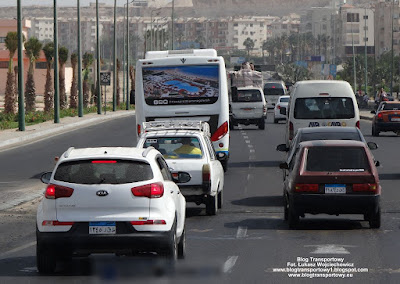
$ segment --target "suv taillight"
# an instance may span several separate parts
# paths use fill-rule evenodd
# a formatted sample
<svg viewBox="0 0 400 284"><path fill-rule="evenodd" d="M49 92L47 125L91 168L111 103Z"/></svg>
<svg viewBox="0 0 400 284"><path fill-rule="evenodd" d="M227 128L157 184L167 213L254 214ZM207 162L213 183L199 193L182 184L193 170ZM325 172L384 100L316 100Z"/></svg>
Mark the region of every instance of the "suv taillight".
<svg viewBox="0 0 400 284"><path fill-rule="evenodd" d="M157 198L159 198L163 196L164 192L164 188L162 183L151 183L153 184L149 184L132 188L131 189L132 194L137 197Z"/></svg>
<svg viewBox="0 0 400 284"><path fill-rule="evenodd" d="M65 198L69 197L73 194L74 190L74 189L67 187L58 185L50 184L49 184L46 189L45 194L45 198L50 199Z"/></svg>
<svg viewBox="0 0 400 284"><path fill-rule="evenodd" d="M224 137L228 132L228 122L226 121L217 129L213 135L212 134L211 141L213 142L217 141Z"/></svg>
<svg viewBox="0 0 400 284"><path fill-rule="evenodd" d="M292 122L290 120L289 123L289 140L292 140L294 135L294 127Z"/></svg>
<svg viewBox="0 0 400 284"><path fill-rule="evenodd" d="M209 183L210 181L210 165L208 164L204 164L202 168L202 178L203 184L205 183Z"/></svg>
<svg viewBox="0 0 400 284"><path fill-rule="evenodd" d="M367 183L363 184L353 184L353 191L358 192L366 192L364 191L372 192L377 191L377 184L374 184Z"/></svg>
<svg viewBox="0 0 400 284"><path fill-rule="evenodd" d="M295 192L318 192L319 186L318 184L296 184L295 187Z"/></svg>

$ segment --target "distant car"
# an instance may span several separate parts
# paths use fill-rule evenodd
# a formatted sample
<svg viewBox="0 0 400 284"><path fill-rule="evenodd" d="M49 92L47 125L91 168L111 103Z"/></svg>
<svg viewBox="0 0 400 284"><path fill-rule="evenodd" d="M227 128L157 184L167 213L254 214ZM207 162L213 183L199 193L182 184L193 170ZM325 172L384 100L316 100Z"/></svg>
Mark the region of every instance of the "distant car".
<svg viewBox="0 0 400 284"><path fill-rule="evenodd" d="M378 145L374 142L367 142L364 137L362 133L358 128L354 127L309 127L305 128L300 128L291 143L290 147L287 147L286 144L282 144L278 145L276 149L283 152L287 152L287 163L290 164L295 154L298 150L301 142L316 140L350 140L359 141L365 143L370 150L374 150L378 148Z"/></svg>
<svg viewBox="0 0 400 284"><path fill-rule="evenodd" d="M287 91L285 83L282 81L267 81L264 85L263 91L264 93L265 98L267 102L267 108L272 110L275 106L279 97L282 96L287 95Z"/></svg>
<svg viewBox="0 0 400 284"><path fill-rule="evenodd" d="M379 136L380 132L392 131L399 135L400 135L400 103L396 101L385 101L381 102L376 111L372 111L370 112L376 115L373 117L372 126L372 136Z"/></svg>
<svg viewBox="0 0 400 284"><path fill-rule="evenodd" d="M71 148L62 155L52 172L45 173L41 178L43 182L48 184L37 211L37 267L40 273L51 273L55 271L58 260L95 253L109 253L130 254L138 252L156 252L172 259L183 258L185 254L185 219L186 201L174 181L182 183L190 180L190 174L183 172L178 173L178 178L173 178L165 161L161 154L153 148L144 149L117 147L101 147L77 149Z"/></svg>
<svg viewBox="0 0 400 284"><path fill-rule="evenodd" d="M181 171L188 172L191 176L191 180L184 184L178 184L183 194L188 202L194 202L198 205L202 204L206 204L206 214L216 216L218 209L222 208L223 202L224 174L223 168L215 152L211 142L209 128L207 122L195 121L177 121L161 121L144 123L143 129L146 130L140 137L136 146L145 148L152 146L159 150L164 156L173 175Z"/></svg>
<svg viewBox="0 0 400 284"><path fill-rule="evenodd" d="M296 228L300 216L304 217L306 213L315 214L324 213L333 215L344 214L363 214L365 220L369 222L370 228L379 228L381 223L380 195L381 191L378 174L372 155L364 143L358 141L328 140L301 142L295 157L290 163L281 163L279 168L289 170L289 174L284 183L284 217L288 222L290 228Z"/></svg>
<svg viewBox="0 0 400 284"><path fill-rule="evenodd" d="M281 96L279 97L274 109L274 123L278 123L280 119L281 120L286 120L286 114L281 114L281 109L283 106L286 110L289 102L290 96Z"/></svg>
<svg viewBox="0 0 400 284"><path fill-rule="evenodd" d="M265 120L267 116L267 111L265 98L263 92L261 88L253 87L239 87L237 88L232 88L232 98L230 104L230 121L229 126L232 131L238 124L248 125L253 124L258 125L258 128L262 130L265 129Z"/></svg>

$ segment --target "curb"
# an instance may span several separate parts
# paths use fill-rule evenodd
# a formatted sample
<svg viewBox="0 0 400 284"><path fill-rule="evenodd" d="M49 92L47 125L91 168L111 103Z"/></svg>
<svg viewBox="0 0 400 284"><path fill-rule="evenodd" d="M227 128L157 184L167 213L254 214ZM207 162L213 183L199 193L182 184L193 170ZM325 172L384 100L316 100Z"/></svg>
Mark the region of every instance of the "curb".
<svg viewBox="0 0 400 284"><path fill-rule="evenodd" d="M110 115L103 115L100 117L95 117L81 121L63 125L58 125L45 130L15 138L10 139L0 142L0 150L5 150L2 148L15 146L23 142L31 142L36 140L40 140L44 135L47 138L62 134L82 127L97 123L101 123L112 119L135 115L135 110L131 111L124 111L120 113L114 113Z"/></svg>

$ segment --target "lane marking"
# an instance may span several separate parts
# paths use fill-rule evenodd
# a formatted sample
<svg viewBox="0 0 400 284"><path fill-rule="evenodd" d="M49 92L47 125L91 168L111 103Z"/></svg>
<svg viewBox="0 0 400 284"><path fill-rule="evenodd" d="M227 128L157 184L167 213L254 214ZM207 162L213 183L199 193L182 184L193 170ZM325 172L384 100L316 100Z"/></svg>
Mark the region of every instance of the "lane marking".
<svg viewBox="0 0 400 284"><path fill-rule="evenodd" d="M250 153L254 153L256 151L254 149L250 149Z"/></svg>
<svg viewBox="0 0 400 284"><path fill-rule="evenodd" d="M38 271L36 266L34 267L27 267L20 270L20 272L33 273Z"/></svg>
<svg viewBox="0 0 400 284"><path fill-rule="evenodd" d="M249 140L245 140L245 141L248 145L251 141Z"/></svg>
<svg viewBox="0 0 400 284"><path fill-rule="evenodd" d="M253 148L253 145L252 144L248 144L248 148Z"/></svg>
<svg viewBox="0 0 400 284"><path fill-rule="evenodd" d="M245 227L239 226L237 231L236 238L238 239L242 239L246 237L247 233L247 227Z"/></svg>
<svg viewBox="0 0 400 284"><path fill-rule="evenodd" d="M313 254L350 254L350 252L344 247L354 247L356 246L346 245L327 244L325 245L305 245L305 247L315 247L317 248L313 251L309 253Z"/></svg>
<svg viewBox="0 0 400 284"><path fill-rule="evenodd" d="M34 241L26 244L13 249L5 252L1 254L0 253L0 258L2 258L8 255L13 253L18 252L25 249L30 247L36 245L36 241Z"/></svg>
<svg viewBox="0 0 400 284"><path fill-rule="evenodd" d="M250 137L246 136L243 136L244 139L248 139Z"/></svg>
<svg viewBox="0 0 400 284"><path fill-rule="evenodd" d="M232 270L234 266L235 265L238 258L238 256L232 256L228 257L228 258L224 264L223 268L223 272L226 273L230 273Z"/></svg>

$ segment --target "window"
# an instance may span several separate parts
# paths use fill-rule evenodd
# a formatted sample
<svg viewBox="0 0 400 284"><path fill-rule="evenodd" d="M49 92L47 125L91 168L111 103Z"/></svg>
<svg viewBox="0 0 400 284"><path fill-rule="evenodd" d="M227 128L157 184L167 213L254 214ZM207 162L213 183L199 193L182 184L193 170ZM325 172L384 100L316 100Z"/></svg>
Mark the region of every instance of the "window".
<svg viewBox="0 0 400 284"><path fill-rule="evenodd" d="M7 61L0 61L0 69L7 69L9 66L9 62Z"/></svg>
<svg viewBox="0 0 400 284"><path fill-rule="evenodd" d="M6 37L0 37L0 43L5 43L5 41Z"/></svg>
<svg viewBox="0 0 400 284"><path fill-rule="evenodd" d="M300 98L296 99L294 113L294 117L297 119L347 119L354 118L355 115L353 102L351 98L331 97L326 98L320 97L314 97L310 98Z"/></svg>
<svg viewBox="0 0 400 284"><path fill-rule="evenodd" d="M237 92L237 96L232 96L232 101L235 102L262 102L261 94L260 91L256 90L238 90Z"/></svg>
<svg viewBox="0 0 400 284"><path fill-rule="evenodd" d="M59 165L56 171L54 178L55 180L80 184L120 184L138 182L153 179L153 174L150 165L144 162L128 160L113 160L106 159L102 160L84 160L65 162Z"/></svg>
<svg viewBox="0 0 400 284"><path fill-rule="evenodd" d="M361 21L359 19L359 14L357 13L348 13L347 16L347 22L357 22Z"/></svg>
<svg viewBox="0 0 400 284"><path fill-rule="evenodd" d="M368 19L368 15L364 15L363 18L364 19Z"/></svg>
<svg viewBox="0 0 400 284"><path fill-rule="evenodd" d="M146 148L152 146L158 150L162 154L164 158L169 159L179 158L180 159L201 159L203 155L203 151L198 138L194 137L151 137L146 139L143 147Z"/></svg>
<svg viewBox="0 0 400 284"><path fill-rule="evenodd" d="M205 139L208 150L209 148L210 158L212 160L216 160L216 155L215 150L211 142L209 137L206 137Z"/></svg>
<svg viewBox="0 0 400 284"><path fill-rule="evenodd" d="M162 157L158 157L157 160L157 162L164 180L168 180L171 181L172 179L172 177L166 162L165 161Z"/></svg>

